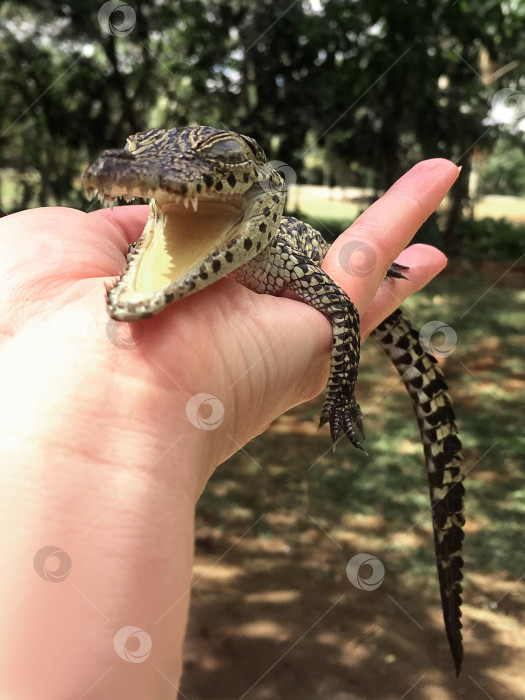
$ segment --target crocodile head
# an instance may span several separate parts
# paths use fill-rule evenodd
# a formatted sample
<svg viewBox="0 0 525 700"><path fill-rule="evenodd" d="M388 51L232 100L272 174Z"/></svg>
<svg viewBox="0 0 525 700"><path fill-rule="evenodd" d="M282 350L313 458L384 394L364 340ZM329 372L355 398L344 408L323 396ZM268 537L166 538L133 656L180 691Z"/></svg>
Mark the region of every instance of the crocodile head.
<svg viewBox="0 0 525 700"><path fill-rule="evenodd" d="M282 178L273 170L260 146L252 138L210 127L201 126L163 130L154 129L129 136L124 150L106 150L100 159L85 171L81 182L89 195L97 195L104 204L110 204L119 198L129 201L135 198L150 198L149 217L139 241L130 247L126 267L121 277L108 292L107 305L110 316L116 320L127 321L148 317L161 311L171 302L199 290L226 275L255 256L276 234L284 205L284 188Z"/></svg>

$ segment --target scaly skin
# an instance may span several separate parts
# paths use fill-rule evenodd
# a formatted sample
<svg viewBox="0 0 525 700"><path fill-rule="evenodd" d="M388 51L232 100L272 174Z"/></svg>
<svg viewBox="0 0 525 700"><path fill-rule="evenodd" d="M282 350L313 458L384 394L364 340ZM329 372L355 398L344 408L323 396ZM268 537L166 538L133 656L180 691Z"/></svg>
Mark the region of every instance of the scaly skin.
<svg viewBox="0 0 525 700"><path fill-rule="evenodd" d="M228 275L256 292L279 295L287 288L331 319L333 330L331 369L320 425L328 422L334 443L343 432L356 447L362 449L357 434L364 436L361 411L354 395L357 378L360 348L359 315L350 298L320 267L329 246L315 229L293 218L282 217L285 200L284 183L253 138L208 127L189 127L181 129L152 130L129 137L125 149L108 151L83 174L83 185L106 204L121 196L128 200L137 197L151 198L149 218L140 240L130 248L125 271L106 296L109 315L119 321L134 321L160 312L171 302L195 292ZM417 336L399 310L395 311L372 334L380 342L401 375L414 404L422 438L429 480L436 552L445 626L458 676L462 661L461 610L461 557L463 493L460 446L451 403L441 371L420 345ZM386 276L402 278L401 267L394 263Z"/></svg>
<svg viewBox="0 0 525 700"><path fill-rule="evenodd" d="M445 625L457 675L460 671L463 657L461 626L461 587L463 561L461 554L464 524L463 505L464 490L462 469L461 444L457 434L452 404L443 375L434 358L421 347L418 334L398 309L380 324L371 335L380 342L399 373L411 398L417 419L423 444L429 482L437 566Z"/></svg>

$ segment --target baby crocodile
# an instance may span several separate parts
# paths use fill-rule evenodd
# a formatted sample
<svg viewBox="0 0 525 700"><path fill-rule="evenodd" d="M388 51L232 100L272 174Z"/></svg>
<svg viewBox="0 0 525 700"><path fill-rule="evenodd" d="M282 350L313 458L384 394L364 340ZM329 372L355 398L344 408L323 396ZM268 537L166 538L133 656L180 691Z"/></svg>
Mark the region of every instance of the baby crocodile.
<svg viewBox="0 0 525 700"><path fill-rule="evenodd" d="M227 275L256 292L277 295L288 289L332 320L333 333L331 371L319 425L329 424L334 443L342 432L361 450L358 434L364 437L361 411L354 394L357 379L360 347L359 315L349 296L320 268L329 247L319 232L305 223L283 215L285 192L284 180L268 161L261 147L250 137L205 126L182 128L154 129L129 136L124 150L108 150L83 174L83 184L89 195L97 194L106 205L121 197L129 201L137 197L150 199L148 222L139 240L130 246L124 273L107 294L108 313L116 321L134 321L159 313L170 303L200 290ZM463 501L464 492L459 439L445 380L434 358L421 347L418 336L398 309L381 323L372 335L379 341L400 374L412 400L421 433L430 488L436 557L445 626L457 676L462 664L461 604ZM403 267L393 263L386 276L402 277Z"/></svg>

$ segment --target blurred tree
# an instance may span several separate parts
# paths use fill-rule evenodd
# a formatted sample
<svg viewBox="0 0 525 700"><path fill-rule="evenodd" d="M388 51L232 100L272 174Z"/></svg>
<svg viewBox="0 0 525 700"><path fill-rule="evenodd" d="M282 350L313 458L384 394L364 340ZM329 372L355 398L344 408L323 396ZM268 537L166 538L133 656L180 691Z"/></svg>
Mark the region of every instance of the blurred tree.
<svg viewBox="0 0 525 700"><path fill-rule="evenodd" d="M4 3L0 9L0 48L5 59L0 66L0 166L17 169L23 184L17 205L26 207L37 187L40 203L79 204L84 200L75 189L77 173L103 148L121 146L127 134L150 127L204 122L252 134L272 155L300 171L309 152L324 159L323 178L373 186L379 194L408 167L421 158L445 156L465 165L453 193L443 239L449 253L460 250L454 231L468 194L471 155L475 143L488 150L505 124L485 123L496 88L520 89L518 63L511 60L523 54L525 5L488 0L384 3L379 0L327 0L296 2L285 0L177 0L173 2L125 3L114 0L94 6L90 0L65 0L58 5L50 0L22 0Z"/></svg>
<svg viewBox="0 0 525 700"><path fill-rule="evenodd" d="M320 139L330 156L367 167L374 173L374 186L378 192L384 190L408 167L420 158L447 157L463 165L461 177L451 194L451 203L444 229L444 246L449 254L459 252L460 244L455 235L457 221L467 199L473 146L482 140L484 147L490 149L502 125L494 124L488 128L485 122L496 87L513 86L519 90L519 71L506 73L501 67L510 64L515 70L519 64L511 59L524 54L523 22L525 11L523 4L501 4L492 0L452 3L448 0L385 3L378 0L323 0L324 21L319 23L317 31L324 34L316 80L326 95L321 123L315 123Z"/></svg>
<svg viewBox="0 0 525 700"><path fill-rule="evenodd" d="M525 154L523 146L523 135L519 136L505 135L498 140L492 153L480 168L479 175L479 194L488 194L511 195L525 197Z"/></svg>

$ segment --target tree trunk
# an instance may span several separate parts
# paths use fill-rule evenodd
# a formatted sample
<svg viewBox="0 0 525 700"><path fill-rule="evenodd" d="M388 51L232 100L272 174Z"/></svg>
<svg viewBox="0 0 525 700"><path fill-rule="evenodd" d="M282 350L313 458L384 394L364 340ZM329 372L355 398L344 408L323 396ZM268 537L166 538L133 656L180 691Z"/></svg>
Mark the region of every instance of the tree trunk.
<svg viewBox="0 0 525 700"><path fill-rule="evenodd" d="M450 206L446 216L446 222L443 234L443 240L444 252L451 257L457 257L461 252L461 243L457 231L457 224L461 218L464 206L469 198L469 181L472 165L470 152L461 159L462 170L457 180L450 193Z"/></svg>

